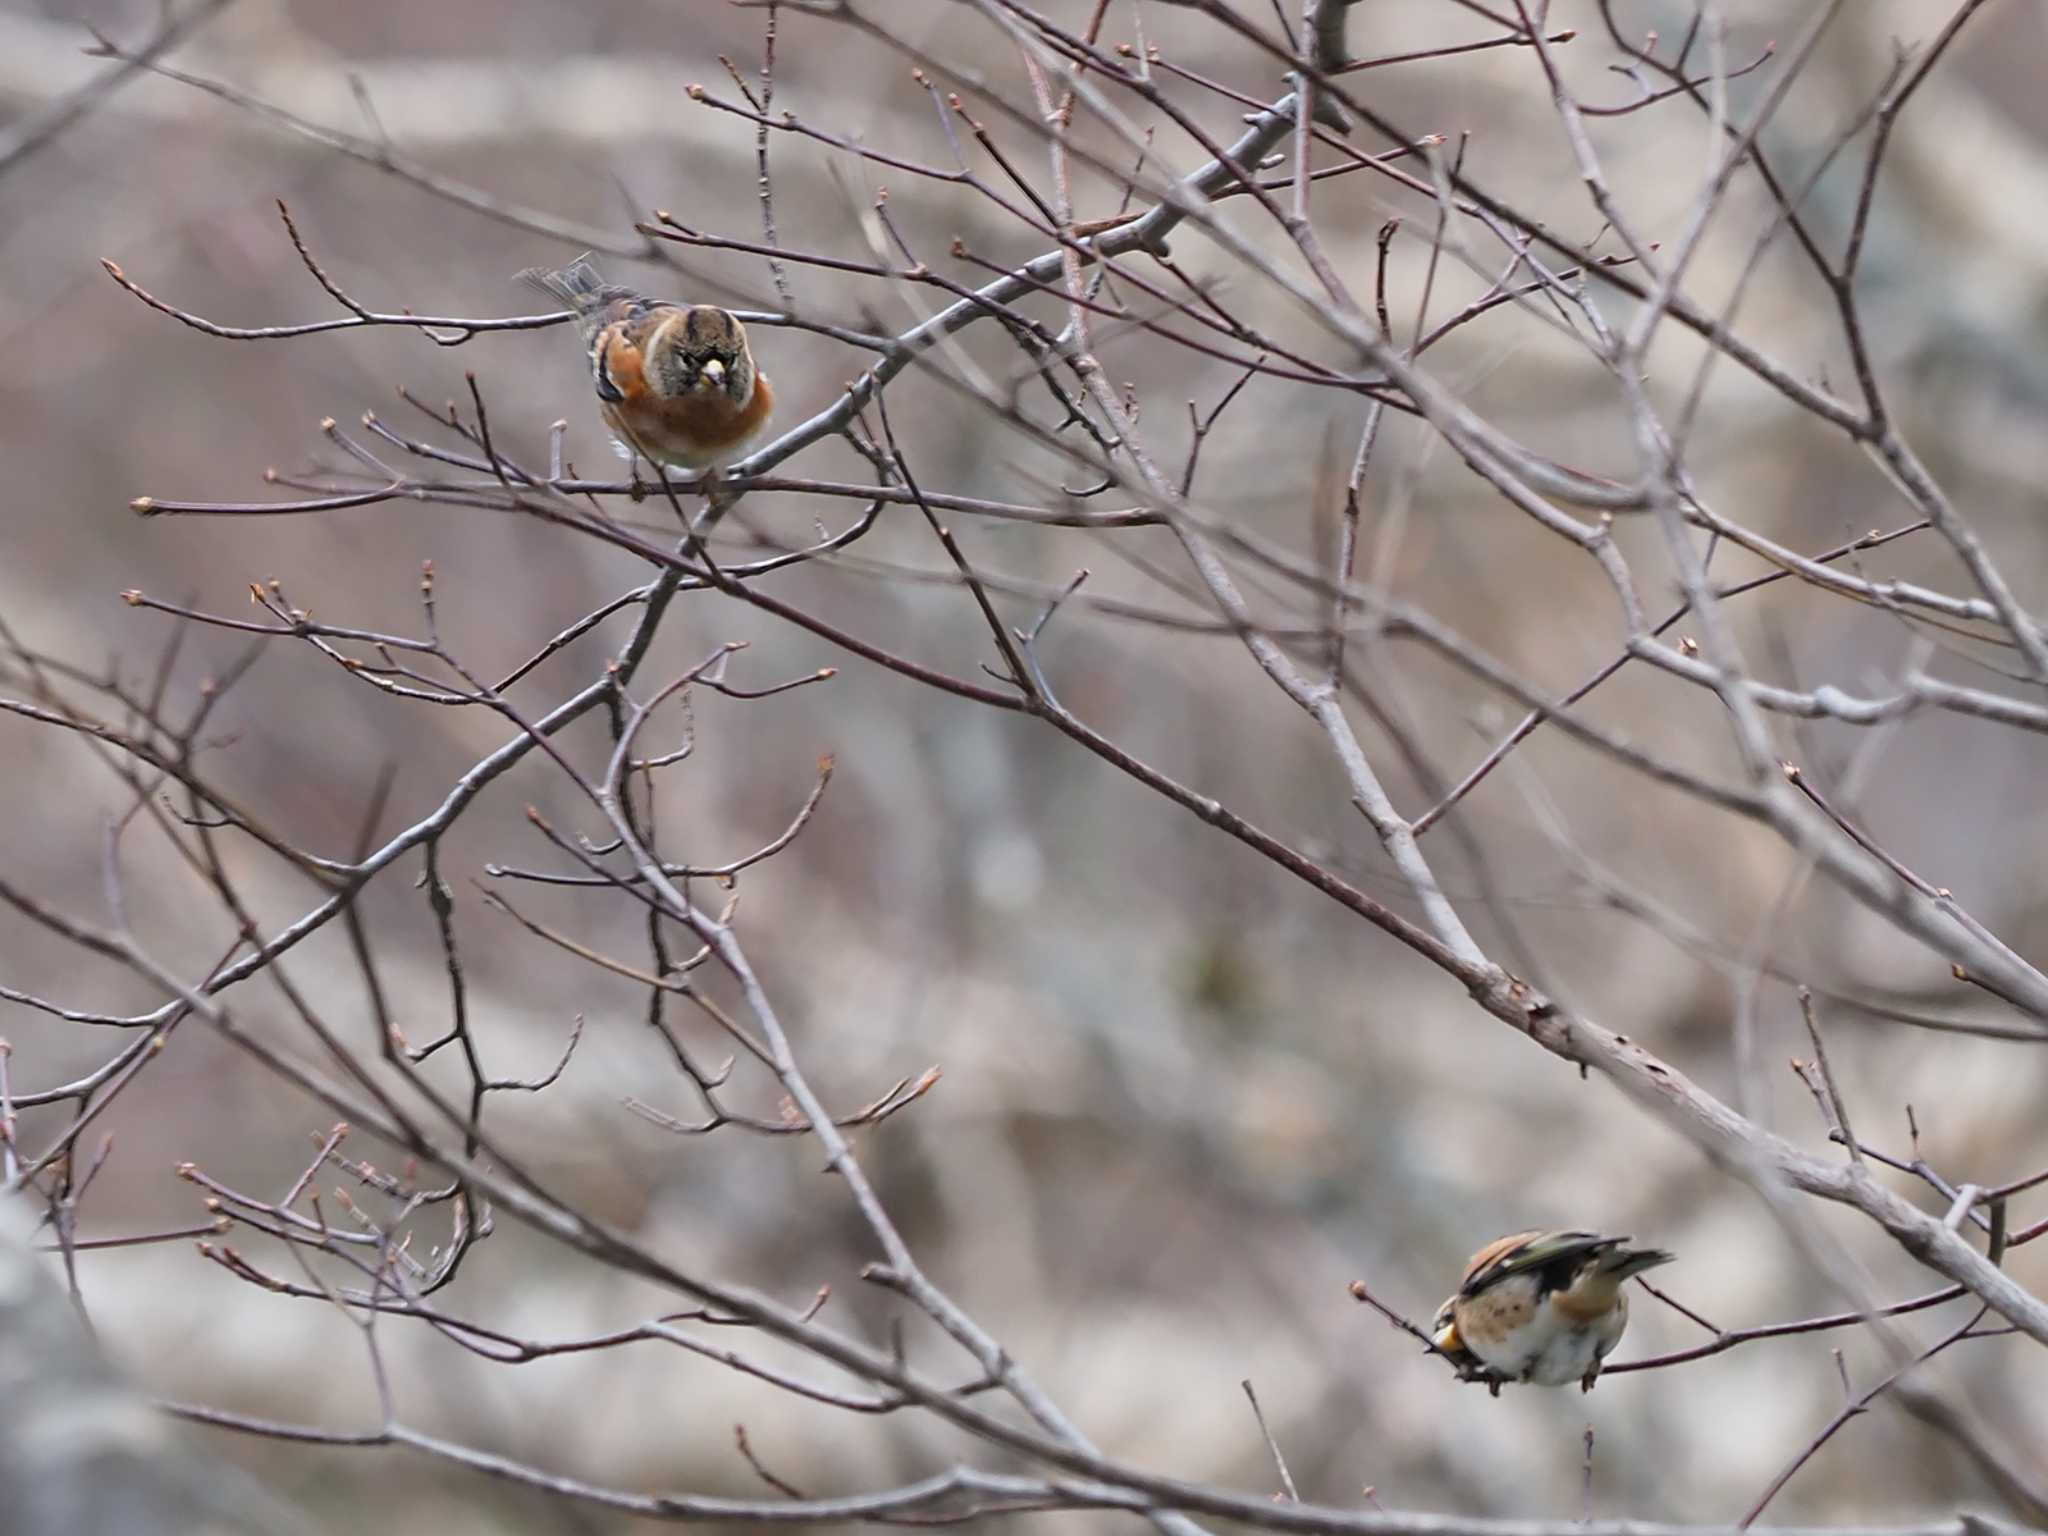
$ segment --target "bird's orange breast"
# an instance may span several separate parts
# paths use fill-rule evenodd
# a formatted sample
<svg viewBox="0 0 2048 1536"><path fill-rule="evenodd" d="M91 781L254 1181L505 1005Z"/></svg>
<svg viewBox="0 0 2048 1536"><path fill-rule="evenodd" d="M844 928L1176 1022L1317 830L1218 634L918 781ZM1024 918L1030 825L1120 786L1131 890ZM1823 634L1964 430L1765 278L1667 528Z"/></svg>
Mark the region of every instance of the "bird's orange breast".
<svg viewBox="0 0 2048 1536"><path fill-rule="evenodd" d="M639 347L623 334L622 328L612 327L603 332L598 344L600 371L626 402L632 402L647 392L643 355Z"/></svg>
<svg viewBox="0 0 2048 1536"><path fill-rule="evenodd" d="M1535 1286L1525 1277L1516 1277L1457 1302L1455 1310L1455 1326L1468 1347L1485 1347L1505 1343L1511 1334L1531 1321L1536 1311Z"/></svg>
<svg viewBox="0 0 2048 1536"><path fill-rule="evenodd" d="M627 399L604 407L613 426L644 456L661 462L699 469L748 443L765 424L773 408L773 394L766 378L758 375L747 406L735 408L727 397L714 393L665 399L646 389L624 391ZM636 367L640 354L632 352Z"/></svg>

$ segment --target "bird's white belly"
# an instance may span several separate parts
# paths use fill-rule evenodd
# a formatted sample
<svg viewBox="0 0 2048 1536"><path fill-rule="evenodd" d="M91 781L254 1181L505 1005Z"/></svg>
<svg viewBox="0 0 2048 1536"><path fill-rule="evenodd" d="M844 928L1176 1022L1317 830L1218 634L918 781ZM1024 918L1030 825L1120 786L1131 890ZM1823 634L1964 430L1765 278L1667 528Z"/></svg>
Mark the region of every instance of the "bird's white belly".
<svg viewBox="0 0 2048 1536"><path fill-rule="evenodd" d="M1574 1325L1546 1306L1539 1315L1503 1341L1483 1344L1477 1339L1466 1339L1466 1345L1482 1362L1505 1377L1546 1386L1556 1386L1579 1382L1614 1341L1598 1323Z"/></svg>
<svg viewBox="0 0 2048 1536"><path fill-rule="evenodd" d="M1543 1345L1528 1369L1527 1379L1533 1383L1550 1387L1579 1382L1600 1358L1602 1340L1594 1328L1589 1327L1561 1329Z"/></svg>

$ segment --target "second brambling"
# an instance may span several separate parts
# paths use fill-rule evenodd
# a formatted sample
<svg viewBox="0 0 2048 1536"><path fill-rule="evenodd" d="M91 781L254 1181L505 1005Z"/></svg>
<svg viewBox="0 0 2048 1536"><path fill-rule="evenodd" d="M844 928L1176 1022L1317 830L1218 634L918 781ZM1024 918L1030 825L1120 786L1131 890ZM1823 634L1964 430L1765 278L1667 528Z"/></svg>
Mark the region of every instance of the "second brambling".
<svg viewBox="0 0 2048 1536"><path fill-rule="evenodd" d="M756 367L743 326L729 311L710 305L681 305L648 298L629 288L605 283L586 258L559 270L529 269L517 277L566 305L574 314L589 357L599 409L624 457L640 456L655 464L711 472L738 458L766 423L774 403L769 381Z"/></svg>
<svg viewBox="0 0 2048 1536"><path fill-rule="evenodd" d="M1669 1251L1627 1248L1628 1237L1608 1237L1582 1231L1526 1231L1500 1238L1473 1255L1457 1291L1438 1309L1432 1328L1434 1343L1470 1379L1485 1380L1495 1396L1507 1380L1555 1387L1575 1380L1588 1391L1627 1325L1628 1299L1621 1286L1633 1275L1675 1259Z"/></svg>

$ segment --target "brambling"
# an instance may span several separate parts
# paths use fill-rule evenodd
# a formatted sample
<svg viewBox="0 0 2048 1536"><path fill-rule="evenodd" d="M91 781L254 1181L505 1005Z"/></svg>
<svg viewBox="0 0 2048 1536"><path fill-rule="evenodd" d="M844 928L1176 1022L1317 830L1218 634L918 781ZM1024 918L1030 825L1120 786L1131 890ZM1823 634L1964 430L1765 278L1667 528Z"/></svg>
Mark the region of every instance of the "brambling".
<svg viewBox="0 0 2048 1536"><path fill-rule="evenodd" d="M714 472L739 456L765 425L774 404L769 380L758 371L742 324L727 310L709 305L682 305L647 298L631 288L605 283L587 259L581 258L561 270L528 269L517 277L567 306L574 314L589 357L599 409L622 456L690 470Z"/></svg>
<svg viewBox="0 0 2048 1536"><path fill-rule="evenodd" d="M1466 1379L1485 1380L1495 1396L1507 1380L1555 1387L1577 1379L1583 1392L1591 1389L1605 1358L1619 1342L1627 1323L1628 1299L1622 1285L1632 1276L1675 1259L1669 1251L1627 1248L1630 1239L1569 1230L1536 1231L1501 1237L1473 1255L1457 1290L1438 1310L1432 1328L1434 1342Z"/></svg>

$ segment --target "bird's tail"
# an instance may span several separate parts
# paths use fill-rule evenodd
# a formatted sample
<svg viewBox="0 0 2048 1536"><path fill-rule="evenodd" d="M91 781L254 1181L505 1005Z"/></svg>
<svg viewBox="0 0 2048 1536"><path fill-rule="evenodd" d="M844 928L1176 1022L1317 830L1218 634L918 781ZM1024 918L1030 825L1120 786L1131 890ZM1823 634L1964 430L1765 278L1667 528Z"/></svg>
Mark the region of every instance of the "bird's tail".
<svg viewBox="0 0 2048 1536"><path fill-rule="evenodd" d="M543 292L580 314L605 302L606 285L585 254L561 269L529 268L517 274L516 280Z"/></svg>
<svg viewBox="0 0 2048 1536"><path fill-rule="evenodd" d="M1601 1254L1596 1261L1599 1269L1620 1282L1649 1269L1673 1262L1677 1256L1668 1251L1655 1249L1633 1249L1617 1246Z"/></svg>
<svg viewBox="0 0 2048 1536"><path fill-rule="evenodd" d="M649 309L650 302L633 289L604 281L585 255L557 270L534 268L519 272L517 280L540 290L567 307L575 315L577 326L586 347L592 345L598 332L610 321Z"/></svg>

